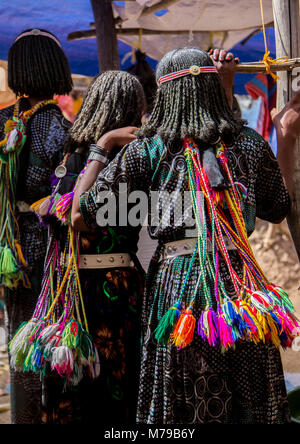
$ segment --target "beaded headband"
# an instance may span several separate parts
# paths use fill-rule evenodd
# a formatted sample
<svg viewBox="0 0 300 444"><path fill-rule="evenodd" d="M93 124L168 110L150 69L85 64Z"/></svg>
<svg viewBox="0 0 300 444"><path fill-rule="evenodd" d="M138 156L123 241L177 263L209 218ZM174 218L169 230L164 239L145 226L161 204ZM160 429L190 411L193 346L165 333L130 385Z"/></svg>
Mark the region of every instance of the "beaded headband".
<svg viewBox="0 0 300 444"><path fill-rule="evenodd" d="M51 34L47 32L42 31L39 29L33 29L33 30L26 32L23 33L16 38L15 42L16 42L20 39L27 36L44 36L50 38L56 42L59 47L61 47L61 45L57 38L55 37Z"/></svg>
<svg viewBox="0 0 300 444"><path fill-rule="evenodd" d="M193 75L196 76L203 73L217 73L217 70L215 66L208 66L200 67L196 65L194 65L190 67L190 68L168 74L159 78L158 82L157 82L159 87L162 83L163 83L182 77L189 75Z"/></svg>

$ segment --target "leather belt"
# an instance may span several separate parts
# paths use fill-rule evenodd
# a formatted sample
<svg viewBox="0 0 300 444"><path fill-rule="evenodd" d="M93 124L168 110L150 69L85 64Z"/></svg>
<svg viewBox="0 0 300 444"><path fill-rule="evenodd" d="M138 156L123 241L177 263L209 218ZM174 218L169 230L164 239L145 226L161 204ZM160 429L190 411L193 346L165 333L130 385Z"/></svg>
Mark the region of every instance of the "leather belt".
<svg viewBox="0 0 300 444"><path fill-rule="evenodd" d="M182 240L170 242L165 244L160 260L161 261L179 256L184 255L188 255L193 254L196 246L197 238L188 238ZM228 237L224 237L224 242L227 250L235 250L236 248L232 242ZM207 251L210 252L212 251L211 241L207 238Z"/></svg>
<svg viewBox="0 0 300 444"><path fill-rule="evenodd" d="M111 254L98 254L94 255L90 254L86 255L80 255L79 262L79 269L98 269L119 268L127 268L135 266L128 253L119 253L117 254L113 253ZM68 255L66 258L66 263L68 263Z"/></svg>

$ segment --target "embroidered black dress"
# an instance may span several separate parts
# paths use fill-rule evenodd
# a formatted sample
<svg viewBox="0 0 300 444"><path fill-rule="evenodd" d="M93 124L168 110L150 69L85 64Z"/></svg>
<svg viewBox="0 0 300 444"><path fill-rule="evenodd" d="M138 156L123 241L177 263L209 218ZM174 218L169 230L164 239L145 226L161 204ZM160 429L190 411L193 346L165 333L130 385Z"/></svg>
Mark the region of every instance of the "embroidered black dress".
<svg viewBox="0 0 300 444"><path fill-rule="evenodd" d="M142 358L137 419L138 423L159 424L246 423L284 423L289 421L289 412L281 360L279 350L272 345L244 342L237 345L236 349L224 353L218 348L209 347L196 332L192 344L184 349L178 350L170 343L166 346L158 345L154 337L154 332L162 316L176 302L190 265L191 255L179 256L174 259L159 260L164 243L185 238L185 226L172 223L178 195L188 190L187 169L182 147L164 146L161 139L157 137L133 142L102 172L93 188L81 198L92 207L100 207L96 197L106 188L117 194L119 183L128 183L128 192L141 190L148 194L151 190L159 193L158 205L163 208L165 192L172 193L170 222L163 218L159 226L149 225L150 236L159 240L159 245L148 272L142 311ZM253 130L245 128L234 146L229 147L229 162L237 178L248 190L248 195L242 206L249 236L254 230L256 217L272 222L280 221L289 211L290 200L282 179L278 164L267 142ZM193 294L199 273L199 261L195 260L187 284L186 295ZM220 260L220 272L228 294L234 297L234 289L225 263ZM242 268L238 253L234 250L229 252L232 264L242 278ZM201 312L200 307L193 315L199 320Z"/></svg>
<svg viewBox="0 0 300 444"><path fill-rule="evenodd" d="M59 108L55 105L47 105L39 110L29 121L27 125L27 139L20 157L20 164L17 187L17 201L30 205L51 193L50 175L51 175L61 159L65 137L71 125L63 116ZM20 228L20 241L29 266L29 275L32 288L27 290L20 286L15 290L5 290L5 301L7 316L8 340L12 338L22 322L29 320L32 316L40 289L41 280L43 275L43 264L46 252L47 234L46 228L40 225L39 220L33 212L26 210L26 205L22 204L22 212L17 214ZM23 373L11 371L11 415L13 424L35 424L41 422L41 386L39 376L28 373ZM4 136L3 129L6 121L12 118L14 106L0 110L0 136L2 141ZM21 99L20 112L31 108L29 102L25 99Z"/></svg>

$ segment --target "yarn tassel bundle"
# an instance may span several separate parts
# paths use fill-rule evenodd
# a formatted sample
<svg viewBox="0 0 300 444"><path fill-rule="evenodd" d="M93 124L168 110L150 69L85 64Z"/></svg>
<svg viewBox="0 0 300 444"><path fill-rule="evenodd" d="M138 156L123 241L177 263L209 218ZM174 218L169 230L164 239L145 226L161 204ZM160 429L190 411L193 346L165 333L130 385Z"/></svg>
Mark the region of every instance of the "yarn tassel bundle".
<svg viewBox="0 0 300 444"><path fill-rule="evenodd" d="M212 347L220 346L223 351L234 347L240 341L248 340L256 344L269 342L278 347L290 347L295 337L299 335L300 329L299 323L294 314L294 308L285 291L268 281L256 260L248 240L246 226L241 207L241 200L247 196L247 189L235 179L227 158L227 148L221 140L216 146L216 157L228 185L226 189L219 191L212 188L201 160L199 149L192 139L186 138L184 142L190 188L198 235L198 240L183 287L183 291L178 300L162 317L156 330L156 339L164 345L171 341L180 349L192 343L196 322L194 313L201 313L198 322L198 335ZM205 307L198 303L196 290L191 300L184 301L183 295L187 293L187 279L190 274L196 251L199 258L200 273L197 286L199 300L205 300ZM240 257L243 269L243 279L238 275L233 266L226 245L225 238L230 240ZM224 282L219 272L219 260L223 260L229 273L235 292L235 297L229 297L226 291ZM214 285L214 295L212 295L210 283ZM209 241L211 249L207 247Z"/></svg>
<svg viewBox="0 0 300 444"><path fill-rule="evenodd" d="M78 266L79 236L69 225L67 242L64 251L60 251L60 244L53 235L49 239L41 292L32 318L29 322L22 325L12 340L9 345L12 367L20 371L31 371L45 375L55 372L70 384L78 384L85 373L95 378L99 376L99 358L89 332L79 278Z"/></svg>
<svg viewBox="0 0 300 444"><path fill-rule="evenodd" d="M27 263L20 244L18 240L20 236L18 223L16 215L16 194L17 178L19 170L19 156L26 142L26 126L28 121L38 110L47 105L57 102L54 100L46 100L37 104L28 111L20 112L20 101L17 102L15 106L12 120L7 121L4 129L5 137L0 143L0 225L1 229L0 236L0 285L11 289L17 287L20 283L26 288L30 288L30 282L26 273Z"/></svg>

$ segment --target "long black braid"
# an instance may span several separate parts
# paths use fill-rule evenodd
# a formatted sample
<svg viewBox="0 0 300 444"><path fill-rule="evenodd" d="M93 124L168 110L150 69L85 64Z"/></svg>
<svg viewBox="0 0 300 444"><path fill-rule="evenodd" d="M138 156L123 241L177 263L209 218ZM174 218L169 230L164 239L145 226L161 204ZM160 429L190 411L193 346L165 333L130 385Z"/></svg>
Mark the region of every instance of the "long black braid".
<svg viewBox="0 0 300 444"><path fill-rule="evenodd" d="M101 136L107 132L119 128L129 126L140 126L142 114L145 109L145 97L143 89L137 78L127 72L117 71L107 71L94 79L87 92L84 102L70 131L66 142L65 149L66 152L72 152L78 147L88 147L91 143L96 143Z"/></svg>
<svg viewBox="0 0 300 444"><path fill-rule="evenodd" d="M197 76L189 75L162 84L158 89L154 109L148 122L138 131L138 137L149 137L159 134L165 143L171 143L182 140L186 135L196 139L198 143L206 145L214 142L220 137L227 143L232 143L241 131L244 125L244 121L235 119L229 105L223 86L217 73L205 73ZM194 65L200 66L213 66L213 62L207 53L197 48L183 48L171 51L165 55L158 65L156 75L157 80L167 74L189 68Z"/></svg>
<svg viewBox="0 0 300 444"><path fill-rule="evenodd" d="M69 64L66 56L58 44L52 39L46 36L40 35L31 35L22 37L11 46L8 57L8 82L9 86L17 96L21 96L25 95L33 97L50 97L56 94L66 95L71 91L73 86ZM49 31L41 29L39 30L53 35ZM20 35L31 30L23 31Z"/></svg>

